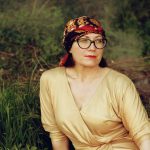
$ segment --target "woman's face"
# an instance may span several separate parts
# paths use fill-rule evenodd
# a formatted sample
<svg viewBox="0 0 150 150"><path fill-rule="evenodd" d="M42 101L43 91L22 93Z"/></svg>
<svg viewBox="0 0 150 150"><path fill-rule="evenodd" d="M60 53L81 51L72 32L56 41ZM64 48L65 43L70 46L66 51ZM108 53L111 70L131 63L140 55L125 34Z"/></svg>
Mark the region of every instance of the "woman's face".
<svg viewBox="0 0 150 150"><path fill-rule="evenodd" d="M99 66L99 63L101 60L103 53L104 50L102 44L102 36L100 34L90 33L80 37L76 42L75 40L70 50L70 54L71 53L76 66L78 65L88 67L92 67ZM92 44L91 41L94 41Z"/></svg>

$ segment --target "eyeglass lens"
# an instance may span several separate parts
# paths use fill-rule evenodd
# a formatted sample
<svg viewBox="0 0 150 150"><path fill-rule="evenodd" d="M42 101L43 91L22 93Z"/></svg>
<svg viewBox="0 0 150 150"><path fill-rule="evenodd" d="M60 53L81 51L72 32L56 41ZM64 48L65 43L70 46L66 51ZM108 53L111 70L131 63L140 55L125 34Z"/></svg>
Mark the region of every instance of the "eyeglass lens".
<svg viewBox="0 0 150 150"><path fill-rule="evenodd" d="M93 42L94 44L94 45L97 49L101 49L105 47L106 45L106 40L104 39L97 39L93 41L89 39L83 38L81 38L77 40L77 42L80 48L85 49L90 47Z"/></svg>

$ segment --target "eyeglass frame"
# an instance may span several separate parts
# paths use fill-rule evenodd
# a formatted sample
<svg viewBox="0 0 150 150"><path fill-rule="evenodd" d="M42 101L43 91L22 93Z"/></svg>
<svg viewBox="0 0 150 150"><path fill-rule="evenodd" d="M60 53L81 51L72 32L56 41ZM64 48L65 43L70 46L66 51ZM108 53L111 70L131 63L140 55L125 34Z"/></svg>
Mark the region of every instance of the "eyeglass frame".
<svg viewBox="0 0 150 150"><path fill-rule="evenodd" d="M102 48L106 47L107 41L108 40L104 38L100 39L105 41L105 45L101 48L97 48L97 45L96 47L95 42L97 39L96 40L92 40L88 39L87 40L91 41L90 42L90 45L88 47L84 48L81 47L79 43L79 40L81 39L85 39L87 38L79 38L74 41L77 41L78 46L82 49L88 49L91 45L93 43L96 49L104 49Z"/></svg>

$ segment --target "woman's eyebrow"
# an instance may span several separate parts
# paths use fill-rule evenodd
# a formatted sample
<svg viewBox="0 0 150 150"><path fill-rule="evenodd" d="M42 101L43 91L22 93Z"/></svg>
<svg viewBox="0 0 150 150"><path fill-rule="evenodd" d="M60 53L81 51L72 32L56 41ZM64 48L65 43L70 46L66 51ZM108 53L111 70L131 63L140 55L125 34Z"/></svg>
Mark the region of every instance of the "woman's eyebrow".
<svg viewBox="0 0 150 150"><path fill-rule="evenodd" d="M98 37L102 38L103 37L99 35L94 38L100 38Z"/></svg>
<svg viewBox="0 0 150 150"><path fill-rule="evenodd" d="M87 36L83 36L80 38L90 38Z"/></svg>

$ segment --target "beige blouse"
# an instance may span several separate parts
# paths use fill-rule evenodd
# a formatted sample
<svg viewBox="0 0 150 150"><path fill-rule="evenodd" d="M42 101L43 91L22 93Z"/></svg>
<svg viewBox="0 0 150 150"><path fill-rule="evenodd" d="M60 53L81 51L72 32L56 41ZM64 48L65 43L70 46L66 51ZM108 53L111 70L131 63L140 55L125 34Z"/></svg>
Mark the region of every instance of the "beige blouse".
<svg viewBox="0 0 150 150"><path fill-rule="evenodd" d="M150 122L148 121L148 117L133 83L128 77L120 73L109 68L107 68L107 74L106 72L102 74L103 77L99 84L97 89L93 97L85 103L80 111L75 102L67 79L65 67L58 67L47 71L42 74L40 81L40 91L41 113L41 118L44 129L50 133L51 140L57 141L61 140L65 140L68 138L71 140L76 150L138 150L138 147L135 145L140 145L141 142L146 139L150 139Z"/></svg>

